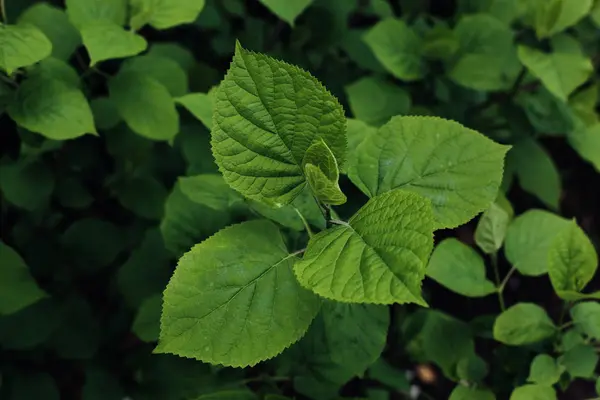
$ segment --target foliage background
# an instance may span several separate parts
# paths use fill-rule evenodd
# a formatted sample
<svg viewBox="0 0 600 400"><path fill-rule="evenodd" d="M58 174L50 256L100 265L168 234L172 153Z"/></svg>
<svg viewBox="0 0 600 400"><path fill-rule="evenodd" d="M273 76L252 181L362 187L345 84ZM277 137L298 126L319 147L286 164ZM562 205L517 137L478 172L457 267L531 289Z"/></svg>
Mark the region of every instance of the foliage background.
<svg viewBox="0 0 600 400"><path fill-rule="evenodd" d="M0 240L20 254L42 292L38 300L14 313L0 312L0 399L118 399L128 395L135 399L193 399L223 390L239 390L310 397L290 371L290 364L303 364L302 356L290 354L246 370L214 367L169 355L151 355L158 333L160 295L170 277L177 258L191 246L227 225L263 214L265 209L240 214L234 209L218 211L191 201L175 184L179 177L217 172L209 147L210 98L207 94L188 110L179 104L176 129L166 124L142 134L126 124L108 101L111 83L127 61L113 57L90 67L90 55L76 37L72 50L58 55L72 67L90 104L97 133L62 141L66 128L43 134L33 132L5 109L14 90L24 85L31 71L3 75L0 84ZM532 22L520 3L537 10L545 6L538 2L513 0L459 1L309 0L291 26L257 0L208 0L196 21L160 30L146 24L138 32L148 43L148 58L138 63L135 75L116 84L131 91L123 95L133 114L152 113L153 92L134 94L146 66L171 95L167 109L184 93L206 93L224 77L237 38L245 47L296 64L311 72L340 100L355 130L366 130L362 123L376 127L398 114L436 115L458 121L500 142L514 145L506 168L504 190L517 216L533 208L548 209L567 218L575 218L595 244L600 239L600 134L597 111L600 52L600 5L598 1L561 31L551 32L557 24ZM415 341L409 326L423 315L416 307L394 306L384 357L361 379L354 379L343 387L341 395L375 399L408 397L411 383L423 389L422 398L446 399L458 380L445 378L443 349L429 348L436 356L428 359L426 347L463 338L451 336L457 326L432 328ZM502 399L526 380L532 358L541 349L502 346L481 337L489 336L489 320L499 312L496 298L471 299L454 293L429 279L424 288L429 305L470 325L478 355L487 363L485 381ZM524 302L540 303L556 321L564 308L546 277L512 276L503 294L508 305ZM416 45L408 40L390 44L406 51L404 61L391 67L375 56L364 37L378 22L401 17L408 25L389 35L394 39L416 36L426 39ZM546 51L575 55L567 63L555 63L538 77L520 63L515 43ZM33 23L64 47L69 36L68 22L61 10ZM468 46L452 33L457 24L475 14L479 18L466 34L481 45L471 52L478 57L457 68ZM345 176L340 183L350 201L335 210L345 219L365 203L366 197ZM594 398L594 375L576 381L561 396L566 399ZM474 246L475 222L436 234L437 242L452 236ZM17 23L34 1L4 1L8 23ZM293 214L271 216L293 232L303 226ZM512 268L500 253L499 266L502 277ZM16 262L5 245L0 263ZM588 286L589 291L600 288L598 275ZM385 37L373 37L374 45L386 45ZM574 0L553 2L575 9ZM150 140L156 131L167 136L160 141ZM53 1L57 11L65 8L63 2ZM433 383L425 372L434 373Z"/></svg>

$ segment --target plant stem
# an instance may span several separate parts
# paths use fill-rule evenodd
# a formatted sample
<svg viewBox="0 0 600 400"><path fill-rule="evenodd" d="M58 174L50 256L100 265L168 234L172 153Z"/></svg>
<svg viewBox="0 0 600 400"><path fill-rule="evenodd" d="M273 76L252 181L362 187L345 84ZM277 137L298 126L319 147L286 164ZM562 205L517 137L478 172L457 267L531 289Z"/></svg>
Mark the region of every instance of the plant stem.
<svg viewBox="0 0 600 400"><path fill-rule="evenodd" d="M500 277L498 266L498 264L497 253L493 252L490 256L496 282L497 286L497 293L501 310L504 311L506 309L503 297L503 287L501 282Z"/></svg>
<svg viewBox="0 0 600 400"><path fill-rule="evenodd" d="M0 74L0 81L1 79L4 83L5 82L14 88L18 88L18 83L8 77L5 76Z"/></svg>
<svg viewBox="0 0 600 400"><path fill-rule="evenodd" d="M2 17L2 21L4 24L8 24L7 12L6 11L5 0L0 0L0 12Z"/></svg>
<svg viewBox="0 0 600 400"><path fill-rule="evenodd" d="M559 326L559 330L563 330L573 325L575 323L572 321L570 321L566 323Z"/></svg>
<svg viewBox="0 0 600 400"><path fill-rule="evenodd" d="M307 221L300 211L295 207L294 208L294 209L302 221L307 232L309 236L309 238L311 238L313 237L313 233Z"/></svg>
<svg viewBox="0 0 600 400"><path fill-rule="evenodd" d="M249 383L258 382L268 381L271 382L284 382L289 381L292 379L289 377L281 376L277 376L271 377L266 375L262 375L260 376L246 379L239 381L240 384L245 385Z"/></svg>
<svg viewBox="0 0 600 400"><path fill-rule="evenodd" d="M331 224L332 219L331 212L331 207L328 205L326 204L324 205L325 211L326 227L328 228L332 226L332 222Z"/></svg>
<svg viewBox="0 0 600 400"><path fill-rule="evenodd" d="M509 271L501 283L498 289L499 289L500 292L503 292L510 278L514 273L516 270L517 269L513 266Z"/></svg>
<svg viewBox="0 0 600 400"><path fill-rule="evenodd" d="M525 67L522 67L521 71L520 72L512 86L509 92L508 91L507 101L510 101L517 94L524 79L527 71Z"/></svg>

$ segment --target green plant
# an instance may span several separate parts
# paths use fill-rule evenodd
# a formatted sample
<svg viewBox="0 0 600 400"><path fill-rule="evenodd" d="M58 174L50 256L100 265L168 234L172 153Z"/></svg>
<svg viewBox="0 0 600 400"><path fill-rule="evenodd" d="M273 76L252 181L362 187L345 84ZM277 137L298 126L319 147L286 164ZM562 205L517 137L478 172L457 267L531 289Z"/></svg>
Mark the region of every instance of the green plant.
<svg viewBox="0 0 600 400"><path fill-rule="evenodd" d="M16 400L43 399L229 400L554 399L591 399L600 396L598 349L600 326L597 246L599 235L600 139L598 105L598 64L600 52L600 2L596 0L284 0L0 0L0 399Z"/></svg>

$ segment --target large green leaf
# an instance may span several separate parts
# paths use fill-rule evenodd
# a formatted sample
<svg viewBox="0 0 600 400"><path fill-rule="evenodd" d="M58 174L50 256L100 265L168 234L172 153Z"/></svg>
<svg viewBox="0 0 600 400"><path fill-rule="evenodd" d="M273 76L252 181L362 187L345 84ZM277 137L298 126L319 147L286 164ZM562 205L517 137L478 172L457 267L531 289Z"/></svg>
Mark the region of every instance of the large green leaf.
<svg viewBox="0 0 600 400"><path fill-rule="evenodd" d="M535 210L530 210L516 218L509 226L506 237L505 246L505 253L508 260L521 274L531 276L537 276L547 273L548 269L548 260L549 250L553 243L554 239L562 230L568 226L569 221L559 216L546 211L533 209Z"/></svg>
<svg viewBox="0 0 600 400"><path fill-rule="evenodd" d="M579 227L575 221L571 221L568 225L561 230L554 238L548 252L548 273L552 284L557 294L562 297L563 292L581 292L582 290L593 277L598 265L598 257L594 246L583 230Z"/></svg>
<svg viewBox="0 0 600 400"><path fill-rule="evenodd" d="M247 222L227 228L194 247L180 259L175 273L165 291L159 345L155 351L194 358L207 362L241 367L255 364L276 355L303 336L320 307L320 301L315 295L300 287L292 272L295 255L288 253L281 234L275 225L267 221L261 220Z"/></svg>
<svg viewBox="0 0 600 400"><path fill-rule="evenodd" d="M70 20L77 28L81 29L92 23L101 22L122 26L126 23L127 7L127 0L66 0L66 9Z"/></svg>
<svg viewBox="0 0 600 400"><path fill-rule="evenodd" d="M314 0L260 0L268 9L280 18L285 21L293 27L295 20Z"/></svg>
<svg viewBox="0 0 600 400"><path fill-rule="evenodd" d="M425 305L421 292L421 283L425 274L425 265L433 246L432 229L433 217L429 201L418 194L400 190L393 190L374 197L364 206L345 224L339 225L324 231L312 237L302 261L296 263L294 270L301 284L323 297L335 300L348 302L385 304L410 302Z"/></svg>
<svg viewBox="0 0 600 400"><path fill-rule="evenodd" d="M213 209L225 211L234 207L244 200L238 193L234 191L227 185L219 174L201 174L193 176L179 178L179 186L183 194L196 203L204 205Z"/></svg>
<svg viewBox="0 0 600 400"><path fill-rule="evenodd" d="M60 9L43 2L33 5L20 15L18 21L20 25L27 24L36 25L52 43L52 56L62 60L67 60L81 43L81 39L78 31L70 22L65 12Z"/></svg>
<svg viewBox="0 0 600 400"><path fill-rule="evenodd" d="M48 76L33 76L26 80L20 85L16 95L7 110L9 114L20 126L54 140L63 140L72 139L86 134L96 134L93 116L89 103L79 88Z"/></svg>
<svg viewBox="0 0 600 400"><path fill-rule="evenodd" d="M595 376L595 372L600 356L596 353L596 349L592 346L588 344L577 344L566 351L563 355L559 357L558 361L566 370L572 378L585 378L590 379Z"/></svg>
<svg viewBox="0 0 600 400"><path fill-rule="evenodd" d="M3 265L0 269L0 315L5 315L14 313L36 302L46 296L46 293L38 287L34 279L30 274L27 266L19 254L13 249L0 241L0 265Z"/></svg>
<svg viewBox="0 0 600 400"><path fill-rule="evenodd" d="M90 67L101 61L118 58L124 58L136 55L143 51L147 48L147 42L143 37L132 31L128 31L115 23L100 21L102 22L90 22L81 28L81 33L83 42L90 56Z"/></svg>
<svg viewBox="0 0 600 400"><path fill-rule="evenodd" d="M588 336L597 340L600 340L600 303L594 302L583 302L575 305L570 311L575 326L579 328L579 330Z"/></svg>
<svg viewBox="0 0 600 400"><path fill-rule="evenodd" d="M549 385L545 385L530 384L518 387L511 393L510 400L556 400L557 398L555 390Z"/></svg>
<svg viewBox="0 0 600 400"><path fill-rule="evenodd" d="M569 133L567 137L569 143L583 159L588 161L594 166L596 170L600 172L600 123L597 123L589 127L581 127Z"/></svg>
<svg viewBox="0 0 600 400"><path fill-rule="evenodd" d="M419 193L431 200L436 218L436 228L455 227L468 221L478 213L486 209L496 197L502 178L504 156L509 147L497 144L477 132L464 127L456 122L433 117L394 117L374 134L370 135L357 146L356 153L348 170L349 177L362 191L371 197L395 188L401 188Z"/></svg>
<svg viewBox="0 0 600 400"><path fill-rule="evenodd" d="M521 61L534 76L541 80L544 85L550 92L561 100L566 101L568 97L573 91L587 80L593 71L593 66L590 60L583 55L577 54L556 52L552 53L544 53L538 50L523 46L518 46L518 56Z"/></svg>
<svg viewBox="0 0 600 400"><path fill-rule="evenodd" d="M564 369L563 367L557 364L555 359L546 354L540 354L535 357L531 363L529 376L527 380L533 383L550 386L558 382Z"/></svg>
<svg viewBox="0 0 600 400"><path fill-rule="evenodd" d="M412 81L422 79L427 71L427 67L422 57L422 41L418 35L403 21L398 19L388 18L378 23L363 36L363 39L371 49L375 56L390 73L401 80Z"/></svg>
<svg viewBox="0 0 600 400"><path fill-rule="evenodd" d="M521 186L526 191L536 196L548 206L555 210L558 209L561 192L561 182L560 175L557 168L549 155L544 148L539 145L535 140L528 138L517 142L510 152L507 158L507 162L515 172Z"/></svg>
<svg viewBox="0 0 600 400"><path fill-rule="evenodd" d="M450 238L441 242L436 246L428 264L426 272L427 276L444 286L453 291L468 297L482 297L490 294L496 292L496 288L494 284L486 278L485 264L482 258L475 250L456 239Z"/></svg>
<svg viewBox="0 0 600 400"><path fill-rule="evenodd" d="M171 28L178 25L191 23L195 21L205 5L205 0L131 0L131 4L133 12L130 23L134 29L140 29L144 24L149 24L153 27L160 30Z"/></svg>
<svg viewBox="0 0 600 400"><path fill-rule="evenodd" d="M31 65L49 56L52 51L52 44L42 31L33 25L28 24L20 25L8 25L0 24L0 68L10 75L19 68Z"/></svg>
<svg viewBox="0 0 600 400"><path fill-rule="evenodd" d="M305 153L309 146L320 138L328 145L340 165L344 163L346 146L345 121L342 108L334 97L313 77L303 70L272 58L245 50L238 43L232 64L216 95L212 134L213 154L227 183L247 197L260 201L277 205L288 204L302 191L305 181L301 165Z"/></svg>
<svg viewBox="0 0 600 400"><path fill-rule="evenodd" d="M563 31L583 19L590 11L594 0L580 0L576 1L568 0L550 0L541 2L533 2L532 6L535 7L535 28L538 38L544 38L552 36Z"/></svg>
<svg viewBox="0 0 600 400"><path fill-rule="evenodd" d="M206 126L208 129L212 129L213 101L213 97L210 92L208 93L191 93L180 97L176 99L177 103L181 104Z"/></svg>
<svg viewBox="0 0 600 400"><path fill-rule="evenodd" d="M500 314L495 321L493 329L494 339L495 339L505 344L519 346L538 342L552 336L556 333L557 329L553 322L547 314L545 310L539 306L532 303L518 303Z"/></svg>
<svg viewBox="0 0 600 400"><path fill-rule="evenodd" d="M110 99L114 102L120 114L131 129L140 135L153 140L172 140L179 130L179 119L174 102L167 88L153 78L130 71L125 71L110 79L109 84Z"/></svg>
<svg viewBox="0 0 600 400"><path fill-rule="evenodd" d="M365 77L345 87L351 111L356 119L363 121L369 125L378 127L389 121L391 117L402 114L406 114L410 110L411 100L409 94L402 88L392 83L376 77ZM372 101L375 97L378 101Z"/></svg>

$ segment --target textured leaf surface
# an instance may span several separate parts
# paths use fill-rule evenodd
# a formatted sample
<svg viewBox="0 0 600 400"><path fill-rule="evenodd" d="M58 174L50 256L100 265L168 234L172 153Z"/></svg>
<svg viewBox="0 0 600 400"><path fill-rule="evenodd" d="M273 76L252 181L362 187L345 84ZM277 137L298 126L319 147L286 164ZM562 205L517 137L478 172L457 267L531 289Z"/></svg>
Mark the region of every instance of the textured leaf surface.
<svg viewBox="0 0 600 400"><path fill-rule="evenodd" d="M489 254L495 253L501 248L506 235L507 230L511 217L505 209L496 202L493 202L490 206L481 216L478 222L474 237L475 241L478 246L484 253Z"/></svg>
<svg viewBox="0 0 600 400"><path fill-rule="evenodd" d="M321 232L311 239L303 259L294 266L295 272L301 284L323 297L339 301L352 302L385 304L410 302L425 305L421 295L421 285L425 272L425 265L433 247L432 228L433 218L429 201L416 194L396 189L373 198L348 221L348 225L340 225Z"/></svg>
<svg viewBox="0 0 600 400"><path fill-rule="evenodd" d="M14 99L8 108L9 115L21 126L33 132L39 133L48 138L56 140L64 140L76 138L87 133L92 134L96 133L92 111L87 100L80 89L59 80L42 77L33 77L24 81L20 86Z"/></svg>
<svg viewBox="0 0 600 400"><path fill-rule="evenodd" d="M548 273L552 284L559 297L563 291L572 292L580 292L593 277L598 265L598 257L595 248L587 236L574 220L572 221L556 235L549 249L548 256Z"/></svg>
<svg viewBox="0 0 600 400"><path fill-rule="evenodd" d="M600 340L600 303L594 302L583 302L575 305L570 311L574 323L580 330L588 336L597 340Z"/></svg>
<svg viewBox="0 0 600 400"><path fill-rule="evenodd" d="M66 9L70 20L74 25L80 29L85 28L89 23L102 22L122 26L125 24L127 12L127 0L66 0Z"/></svg>
<svg viewBox="0 0 600 400"><path fill-rule="evenodd" d="M118 58L123 58L133 56L143 51L147 48L147 42L143 37L132 31L128 31L120 26L110 22L92 22L85 25L81 30L82 39L90 57L90 67L101 61Z"/></svg>
<svg viewBox="0 0 600 400"><path fill-rule="evenodd" d="M314 78L303 70L272 58L245 50L238 43L232 64L216 95L212 134L213 154L227 183L247 197L260 201L279 205L290 203L303 189L305 181L301 165L305 152L312 143L320 138L328 145L340 165L344 162L346 145L343 110L335 98Z"/></svg>
<svg viewBox="0 0 600 400"><path fill-rule="evenodd" d="M402 114L406 114L409 110L411 103L410 95L403 89L395 85L380 78L374 77L365 77L345 87L351 111L357 119L365 122L366 124L378 127L389 121L391 117ZM372 100L377 98L377 102Z"/></svg>
<svg viewBox="0 0 600 400"><path fill-rule="evenodd" d="M315 295L300 287L293 275L292 268L295 256L288 254L281 234L274 224L266 221L251 221L230 227L197 245L180 259L178 266L165 292L159 345L156 351L194 358L207 362L235 366L245 366L252 365L276 355L303 336L320 307L320 301Z"/></svg>
<svg viewBox="0 0 600 400"><path fill-rule="evenodd" d="M143 75L139 75L133 72L120 73L109 81L110 98L115 104L120 114L131 129L140 135L153 140L172 140L179 130L179 119L174 102L168 90L153 78Z"/></svg>
<svg viewBox="0 0 600 400"><path fill-rule="evenodd" d="M81 38L76 28L72 25L64 11L58 8L44 2L33 5L20 15L18 21L20 25L29 24L36 26L49 39L52 44L52 56L62 60L66 60L70 57L81 42Z"/></svg>
<svg viewBox="0 0 600 400"><path fill-rule="evenodd" d="M366 138L356 149L356 155L348 170L349 178L365 193L371 197L395 188L400 188L416 192L431 199L436 219L436 228L455 227L468 221L478 213L486 209L496 197L502 177L504 155L509 148L493 142L477 132L464 127L456 122L433 117L394 117L374 134Z"/></svg>
<svg viewBox="0 0 600 400"><path fill-rule="evenodd" d="M412 81L420 79L425 75L427 68L421 56L421 40L418 36L403 20L389 18L379 22L364 35L363 39L367 44L380 62L390 73L401 80Z"/></svg>
<svg viewBox="0 0 600 400"><path fill-rule="evenodd" d="M205 0L131 0L131 4L133 9L133 13L131 21L131 25L135 27L140 27L147 23L157 29L167 29L178 25L191 23L195 21L205 5Z"/></svg>
<svg viewBox="0 0 600 400"><path fill-rule="evenodd" d="M527 380L533 383L550 386L558 382L564 369L556 363L556 360L547 354L540 354L534 358L530 367L530 372Z"/></svg>
<svg viewBox="0 0 600 400"><path fill-rule="evenodd" d="M0 272L0 315L5 315L14 313L30 305L47 296L45 292L38 287L34 279L30 274L27 266L19 254L13 249L0 241Z"/></svg>
<svg viewBox="0 0 600 400"><path fill-rule="evenodd" d="M507 161L515 171L521 186L524 190L536 196L548 206L553 209L558 209L561 192L561 182L560 175L556 166L549 155L544 148L539 145L535 140L527 138L516 143L509 153Z"/></svg>
<svg viewBox="0 0 600 400"><path fill-rule="evenodd" d="M518 303L500 314L495 321L493 329L494 338L502 343L516 346L535 343L547 338L555 334L557 328L544 309L539 306L532 303Z"/></svg>
<svg viewBox="0 0 600 400"><path fill-rule="evenodd" d="M536 276L544 274L548 271L548 260L549 250L553 243L555 237L570 224L568 220L546 211L534 209L526 212L515 219L510 225L507 232L505 247L505 253L508 260L521 274L531 276Z"/></svg>
<svg viewBox="0 0 600 400"><path fill-rule="evenodd" d="M465 296L474 297L480 297L488 295L495 292L496 288L494 284L486 278L485 264L480 255L473 249L456 239L450 238L439 243L434 250L427 267L427 276L451 290Z"/></svg>
<svg viewBox="0 0 600 400"><path fill-rule="evenodd" d="M292 26L294 26L294 20L315 0L260 0L268 9L280 18L288 23Z"/></svg>
<svg viewBox="0 0 600 400"><path fill-rule="evenodd" d="M325 204L340 205L346 202L346 197L339 187L339 170L337 162L334 155L323 140L319 140L314 143L307 149L302 162L304 171L309 187L316 198L321 202Z"/></svg>
<svg viewBox="0 0 600 400"><path fill-rule="evenodd" d="M23 67L31 65L49 56L52 51L52 44L48 38L37 27L28 24L22 25L6 25L2 24L0 27L0 68L10 75L17 69Z"/></svg>
<svg viewBox="0 0 600 400"><path fill-rule="evenodd" d="M556 400L557 398L555 390L550 386L532 384L518 387L513 391L510 397L510 400Z"/></svg>
<svg viewBox="0 0 600 400"><path fill-rule="evenodd" d="M533 75L540 79L546 88L553 94L561 100L566 101L569 95L578 87L588 79L593 70L593 66L590 60L582 55L578 54L564 53L556 52L548 54L529 47L519 46L518 51L518 56L521 61Z"/></svg>

